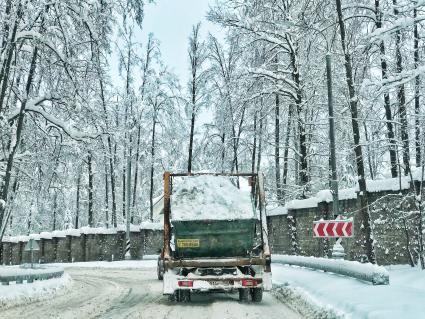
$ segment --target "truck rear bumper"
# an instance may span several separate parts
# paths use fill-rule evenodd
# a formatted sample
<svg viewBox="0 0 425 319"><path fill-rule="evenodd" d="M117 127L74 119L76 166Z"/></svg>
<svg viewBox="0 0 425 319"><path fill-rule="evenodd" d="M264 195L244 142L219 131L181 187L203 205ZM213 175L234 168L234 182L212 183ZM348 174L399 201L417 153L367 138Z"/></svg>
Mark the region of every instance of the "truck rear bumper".
<svg viewBox="0 0 425 319"><path fill-rule="evenodd" d="M221 290L228 291L236 289L240 289L261 288L266 291L270 290L272 286L271 279L271 273L264 273L260 276L245 276L241 277L237 276L225 276L221 277L213 276L210 277L206 276L201 277L195 276L186 277L177 275L171 272L165 272L164 277L163 285L164 283L163 292L165 294L172 294L177 290L187 290L204 292L205 291Z"/></svg>

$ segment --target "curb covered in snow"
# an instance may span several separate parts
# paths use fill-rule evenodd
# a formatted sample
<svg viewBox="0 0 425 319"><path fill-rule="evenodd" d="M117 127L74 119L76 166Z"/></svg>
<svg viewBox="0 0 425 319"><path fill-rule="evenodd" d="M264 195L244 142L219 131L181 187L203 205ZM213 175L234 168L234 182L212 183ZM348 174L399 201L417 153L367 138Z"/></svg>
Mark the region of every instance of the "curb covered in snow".
<svg viewBox="0 0 425 319"><path fill-rule="evenodd" d="M50 299L53 296L58 294L62 295L67 292L69 287L71 287L73 281L68 274L65 274L61 277L43 281L37 281L33 283L25 285L20 285L0 286L0 310L27 303L37 301Z"/></svg>
<svg viewBox="0 0 425 319"><path fill-rule="evenodd" d="M278 285L274 287L272 293L277 299L285 304L295 311L299 313L305 318L318 319L316 318L325 319L343 319L347 316L342 312L334 309L330 306L323 305L312 297L309 293L302 289L298 287L293 287L286 285Z"/></svg>
<svg viewBox="0 0 425 319"><path fill-rule="evenodd" d="M0 267L0 283L3 285L9 285L10 282L15 282L19 285L25 281L28 283L32 283L36 280L46 280L63 276L64 272L63 268L55 267L38 266L35 268L30 268L14 266L8 266L4 267Z"/></svg>
<svg viewBox="0 0 425 319"><path fill-rule="evenodd" d="M384 267L371 264L364 264L354 261L338 260L323 258L298 256L280 255L273 255L272 260L275 263L285 264L298 266L315 269L347 276L361 280L370 282L375 285L389 285L389 273Z"/></svg>

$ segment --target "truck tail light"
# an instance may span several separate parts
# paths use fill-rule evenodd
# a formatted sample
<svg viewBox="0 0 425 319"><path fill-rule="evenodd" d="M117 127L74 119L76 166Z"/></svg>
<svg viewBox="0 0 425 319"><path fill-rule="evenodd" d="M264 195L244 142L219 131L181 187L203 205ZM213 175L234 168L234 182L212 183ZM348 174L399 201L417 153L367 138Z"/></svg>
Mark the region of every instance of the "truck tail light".
<svg viewBox="0 0 425 319"><path fill-rule="evenodd" d="M253 287L257 286L257 281L249 279L246 279L242 280L242 286L247 287Z"/></svg>
<svg viewBox="0 0 425 319"><path fill-rule="evenodd" d="M178 286L181 287L193 287L193 281L185 280L179 280L178 282Z"/></svg>

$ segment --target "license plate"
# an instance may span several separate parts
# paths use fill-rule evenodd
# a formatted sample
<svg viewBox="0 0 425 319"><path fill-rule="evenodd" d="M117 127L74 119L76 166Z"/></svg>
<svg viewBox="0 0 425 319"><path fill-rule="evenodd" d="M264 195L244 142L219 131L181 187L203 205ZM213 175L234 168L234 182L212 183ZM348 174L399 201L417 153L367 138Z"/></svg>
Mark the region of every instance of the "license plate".
<svg viewBox="0 0 425 319"><path fill-rule="evenodd" d="M210 285L215 286L228 286L233 285L233 282L231 281L225 280L227 281L209 281Z"/></svg>

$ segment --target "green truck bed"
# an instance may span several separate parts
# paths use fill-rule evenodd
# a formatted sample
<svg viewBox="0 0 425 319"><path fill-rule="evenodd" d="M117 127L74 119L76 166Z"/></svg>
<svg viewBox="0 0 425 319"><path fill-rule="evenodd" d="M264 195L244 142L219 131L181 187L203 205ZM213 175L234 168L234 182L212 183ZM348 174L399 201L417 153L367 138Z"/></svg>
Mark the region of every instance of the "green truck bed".
<svg viewBox="0 0 425 319"><path fill-rule="evenodd" d="M249 255L254 245L256 219L245 219L241 220L207 220L185 221L172 221L175 249L174 258L195 258L210 257L214 258L225 257L245 257Z"/></svg>

